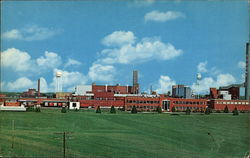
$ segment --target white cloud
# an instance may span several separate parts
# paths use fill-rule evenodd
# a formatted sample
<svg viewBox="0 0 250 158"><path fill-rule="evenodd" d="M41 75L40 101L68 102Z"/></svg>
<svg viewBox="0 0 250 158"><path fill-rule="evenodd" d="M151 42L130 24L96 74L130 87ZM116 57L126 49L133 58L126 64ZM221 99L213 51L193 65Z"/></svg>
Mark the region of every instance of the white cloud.
<svg viewBox="0 0 250 158"><path fill-rule="evenodd" d="M76 71L71 72L67 71L65 71L58 69L54 69L54 74L57 74L55 73L57 72L61 72L62 74L62 86L63 90L67 89L73 86L75 86L81 84L85 84L87 81L87 77L80 72ZM50 86L54 88L55 91L56 80L56 76L54 75L53 80L52 84L51 82L50 85Z"/></svg>
<svg viewBox="0 0 250 158"><path fill-rule="evenodd" d="M81 65L81 62L78 61L74 59L69 58L67 62L64 67L66 67L73 66L73 65L77 66Z"/></svg>
<svg viewBox="0 0 250 158"><path fill-rule="evenodd" d="M20 77L22 78L18 78L16 81L12 82L7 82L6 85L6 89L11 90L9 91L14 91L27 90L29 88L36 88L36 82L32 81L29 79L25 77Z"/></svg>
<svg viewBox="0 0 250 158"><path fill-rule="evenodd" d="M50 69L56 68L61 65L61 58L57 53L45 51L44 56L42 56L36 59L36 62L38 66L42 69L43 69L52 68Z"/></svg>
<svg viewBox="0 0 250 158"><path fill-rule="evenodd" d="M158 81L158 83L156 87L157 87L156 92L161 94L166 93L167 93L167 92L172 90L172 86L176 84L177 83L168 76L161 75Z"/></svg>
<svg viewBox="0 0 250 158"><path fill-rule="evenodd" d="M14 29L4 32L2 36L3 39L14 40L35 41L33 40L44 40L52 37L56 35L61 33L63 31L61 30L55 29L51 29L43 27L41 27L37 25L30 25L25 27L24 27L20 29Z"/></svg>
<svg viewBox="0 0 250 158"><path fill-rule="evenodd" d="M152 11L148 13L146 13L145 17L144 15L144 19L147 23L149 21L164 22L171 20L177 19L178 18L182 18L186 16L183 13L174 11L161 12L156 10L155 10L153 11Z"/></svg>
<svg viewBox="0 0 250 158"><path fill-rule="evenodd" d="M212 87L219 88L221 86L226 86L232 84L236 82L236 79L230 74L219 74L216 79L216 80L211 77L207 77L202 79L199 83L199 87L196 83L193 83L192 88L195 92L195 93L199 92L197 93L206 93L210 90L208 89Z"/></svg>
<svg viewBox="0 0 250 158"><path fill-rule="evenodd" d="M247 64L243 61L239 61L238 63L238 67L242 69L245 69L246 65Z"/></svg>
<svg viewBox="0 0 250 158"><path fill-rule="evenodd" d="M155 59L160 60L167 60L172 59L182 54L184 52L183 51L179 49L177 50L172 44L168 43L164 43L162 42L158 39L154 38L144 38L139 42L134 45L130 44L125 44L121 46L118 48L104 49L101 53L104 57L105 58L99 59L99 62L102 62L106 64L113 64L115 63L128 64L134 61L138 62L142 62Z"/></svg>
<svg viewBox="0 0 250 158"><path fill-rule="evenodd" d="M107 46L121 46L127 44L132 44L134 43L136 38L133 33L134 32L129 31L125 32L127 31L116 31L111 34L107 35L102 41L103 44Z"/></svg>
<svg viewBox="0 0 250 158"><path fill-rule="evenodd" d="M27 52L21 51L17 49L13 48L10 48L2 52L1 53L1 66L10 68L17 72L20 71L26 71L31 69L32 68L31 66L32 64L31 57Z"/></svg>
<svg viewBox="0 0 250 158"><path fill-rule="evenodd" d="M114 67L111 65L106 65L96 64L94 63L89 69L88 76L89 76L91 80L96 81L104 81L108 82L113 80L114 76L115 71L116 73L115 67Z"/></svg>
<svg viewBox="0 0 250 158"><path fill-rule="evenodd" d="M22 36L19 30L15 29L8 31L3 33L2 38L7 39L22 39Z"/></svg>
<svg viewBox="0 0 250 158"><path fill-rule="evenodd" d="M207 72L207 67L206 69L207 61L203 62L200 62L197 67L198 71L199 72L204 73L202 72Z"/></svg>
<svg viewBox="0 0 250 158"><path fill-rule="evenodd" d="M22 73L26 72L30 74L34 72L38 73L42 73L45 71L47 71L59 67L61 64L62 63L61 58L57 53L45 51L44 56L42 56L36 59L32 59L29 53L24 51L19 50L15 48L10 48L2 52L1 53L1 66L5 68L11 68L14 72L18 72Z"/></svg>

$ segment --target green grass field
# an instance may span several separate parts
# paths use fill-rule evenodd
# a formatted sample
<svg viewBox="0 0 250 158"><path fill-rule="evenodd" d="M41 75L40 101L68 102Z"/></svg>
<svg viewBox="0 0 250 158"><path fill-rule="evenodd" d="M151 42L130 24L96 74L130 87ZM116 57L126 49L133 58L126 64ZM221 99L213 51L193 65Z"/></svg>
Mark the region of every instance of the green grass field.
<svg viewBox="0 0 250 158"><path fill-rule="evenodd" d="M73 111L66 113L61 113L59 109L55 110L43 110L39 113L33 112L0 112L0 156L51 157L63 157L62 135L54 133L66 131L72 132L66 142L66 157L127 157L131 158L140 157L163 157L212 157L244 157L250 149L250 114L240 114L238 117L231 114L218 114L204 115L198 114L184 115L184 114L176 116L168 114L132 114L124 112L120 112L116 114L105 113L97 114L92 111ZM12 130L12 120L14 120L15 130Z"/></svg>

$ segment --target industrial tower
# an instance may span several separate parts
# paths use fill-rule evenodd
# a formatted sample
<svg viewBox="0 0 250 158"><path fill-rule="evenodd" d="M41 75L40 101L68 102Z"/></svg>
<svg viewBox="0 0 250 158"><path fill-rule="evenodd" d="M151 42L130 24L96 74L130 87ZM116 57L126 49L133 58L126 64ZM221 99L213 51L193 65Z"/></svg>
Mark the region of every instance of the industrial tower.
<svg viewBox="0 0 250 158"><path fill-rule="evenodd" d="M248 41L246 44L246 66L245 81L245 98L246 100L250 100L250 69L249 65L250 61L250 44Z"/></svg>

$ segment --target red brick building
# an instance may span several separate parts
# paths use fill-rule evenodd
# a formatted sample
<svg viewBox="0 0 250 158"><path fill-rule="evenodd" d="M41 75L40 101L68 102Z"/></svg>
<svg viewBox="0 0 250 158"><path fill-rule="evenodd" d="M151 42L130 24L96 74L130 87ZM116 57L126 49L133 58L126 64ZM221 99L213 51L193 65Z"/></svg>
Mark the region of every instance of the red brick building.
<svg viewBox="0 0 250 158"><path fill-rule="evenodd" d="M229 100L213 99L215 100L210 100L210 104L209 107L215 110L224 110L226 106L228 107L229 111L233 111L235 108L236 106L237 110L242 111L250 111L250 100Z"/></svg>

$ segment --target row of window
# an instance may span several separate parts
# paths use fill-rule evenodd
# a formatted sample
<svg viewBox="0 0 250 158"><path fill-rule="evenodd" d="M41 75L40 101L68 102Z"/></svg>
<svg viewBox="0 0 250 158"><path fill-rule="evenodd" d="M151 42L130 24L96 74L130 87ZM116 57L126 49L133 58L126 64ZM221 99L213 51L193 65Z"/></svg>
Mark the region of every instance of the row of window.
<svg viewBox="0 0 250 158"><path fill-rule="evenodd" d="M205 108L203 107L189 107L190 110L205 110ZM176 108L175 106L176 110L185 110L188 108L184 106L176 106Z"/></svg>
<svg viewBox="0 0 250 158"><path fill-rule="evenodd" d="M156 106L135 106L136 108L143 109L156 109ZM126 106L131 109L132 109L133 106Z"/></svg>
<svg viewBox="0 0 250 158"><path fill-rule="evenodd" d="M127 103L136 103L140 104L138 103L143 104L159 104L159 101L152 101L138 100L127 100Z"/></svg>
<svg viewBox="0 0 250 158"><path fill-rule="evenodd" d="M185 101L173 101L173 103L178 104L192 104L201 105L205 105L205 102L199 102Z"/></svg>
<svg viewBox="0 0 250 158"><path fill-rule="evenodd" d="M228 102L222 101L224 102L220 101L217 101L216 104L235 104L233 105L238 104L247 104L248 106L249 102Z"/></svg>

